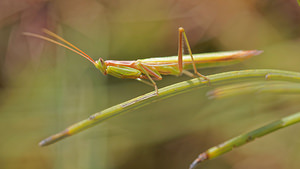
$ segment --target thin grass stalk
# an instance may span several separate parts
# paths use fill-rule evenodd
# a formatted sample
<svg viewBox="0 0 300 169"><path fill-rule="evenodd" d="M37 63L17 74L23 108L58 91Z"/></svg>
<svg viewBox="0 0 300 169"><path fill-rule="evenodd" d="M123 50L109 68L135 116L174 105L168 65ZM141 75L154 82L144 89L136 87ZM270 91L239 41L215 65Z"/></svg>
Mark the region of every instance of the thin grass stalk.
<svg viewBox="0 0 300 169"><path fill-rule="evenodd" d="M266 69L257 69L253 70L249 70L233 71L216 74L207 76L210 80L210 84L205 80L201 80L201 78L196 78L178 83L159 89L159 95L157 96L155 92L151 92L135 98L117 105L111 107L99 112L92 115L86 119L74 124L62 131L47 138L43 140L38 144L41 146L45 146L56 142L62 139L80 132L97 124L103 121L116 116L122 113L134 110L157 101L173 96L193 90L203 87L212 87L217 85L226 84L237 82L246 81L251 82L259 80L274 80L287 81L300 82L300 73L296 72L278 70Z"/></svg>
<svg viewBox="0 0 300 169"><path fill-rule="evenodd" d="M290 94L299 94L300 92L300 87L299 83L284 82L280 81L281 82L275 81L269 82L263 81L265 82L256 82L244 83L234 84L226 86L222 86L214 89L208 92L207 95L210 99L217 99L235 96L238 95L250 94L255 93L255 94L266 93L270 93L285 94L289 93Z"/></svg>
<svg viewBox="0 0 300 169"><path fill-rule="evenodd" d="M197 159L194 160L190 166L190 169L192 169L196 167L196 165L204 161L212 159L222 155L236 148L254 140L257 138L261 137L276 131L282 128L284 128L297 123L300 122L300 112L299 112L283 118L274 122L268 124L262 127L244 134L238 136L231 139L211 148L204 152L199 155Z"/></svg>

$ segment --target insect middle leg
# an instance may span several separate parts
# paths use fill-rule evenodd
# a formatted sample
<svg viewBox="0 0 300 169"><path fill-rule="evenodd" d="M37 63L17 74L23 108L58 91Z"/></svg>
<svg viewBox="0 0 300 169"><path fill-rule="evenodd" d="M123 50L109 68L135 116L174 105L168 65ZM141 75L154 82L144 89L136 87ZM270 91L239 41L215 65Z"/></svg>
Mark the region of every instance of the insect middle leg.
<svg viewBox="0 0 300 169"><path fill-rule="evenodd" d="M209 82L209 79L205 76L198 72L196 67L195 63L190 46L188 41L187 36L184 30L184 28L180 27L179 26L178 32L179 30L178 47L178 66L180 73L183 73L189 76L192 74L187 71L183 70L183 37L187 46L189 54L190 54L192 62L194 73L194 74L198 75L198 76L203 78Z"/></svg>

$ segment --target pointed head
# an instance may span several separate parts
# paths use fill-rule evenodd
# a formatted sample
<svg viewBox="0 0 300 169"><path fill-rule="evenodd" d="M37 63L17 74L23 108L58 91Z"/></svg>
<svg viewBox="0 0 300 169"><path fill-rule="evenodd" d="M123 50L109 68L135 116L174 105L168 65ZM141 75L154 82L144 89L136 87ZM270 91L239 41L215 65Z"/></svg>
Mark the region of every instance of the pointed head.
<svg viewBox="0 0 300 169"><path fill-rule="evenodd" d="M94 64L96 67L97 68L105 75L107 74L106 70L106 66L105 61L101 58L100 57L97 61L96 60Z"/></svg>

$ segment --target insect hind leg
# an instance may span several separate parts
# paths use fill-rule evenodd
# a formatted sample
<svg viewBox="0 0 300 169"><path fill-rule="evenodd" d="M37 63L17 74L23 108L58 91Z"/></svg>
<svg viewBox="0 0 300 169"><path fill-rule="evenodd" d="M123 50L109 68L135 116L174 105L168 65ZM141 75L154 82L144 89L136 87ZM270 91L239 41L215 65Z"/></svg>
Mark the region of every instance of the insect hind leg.
<svg viewBox="0 0 300 169"><path fill-rule="evenodd" d="M187 36L184 30L185 29L181 27L180 26L178 30L179 32L179 36L178 53L178 63L179 71L189 76L191 76L191 73L187 71L184 71L182 67L183 67L183 61L182 57L183 51L183 39L181 38L184 38L184 41L188 49L189 53L191 57L194 73L194 74L198 75L198 76L203 78L208 81L209 84L210 82L209 78L205 76L198 72L198 71L196 67L195 63L190 46L188 41Z"/></svg>

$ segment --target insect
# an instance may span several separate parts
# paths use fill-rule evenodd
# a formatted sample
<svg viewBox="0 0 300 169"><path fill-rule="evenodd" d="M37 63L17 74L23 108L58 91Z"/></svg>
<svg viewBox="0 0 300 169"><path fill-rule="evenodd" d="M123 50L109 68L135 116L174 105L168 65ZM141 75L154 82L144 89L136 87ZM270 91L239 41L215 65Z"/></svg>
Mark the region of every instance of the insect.
<svg viewBox="0 0 300 169"><path fill-rule="evenodd" d="M63 47L72 51L80 55L90 61L98 69L105 75L110 75L114 76L118 78L127 79L134 79L149 85L154 86L156 94L158 96L158 88L155 81L162 80L162 75L174 75L178 76L184 74L193 77L197 76L201 77L209 83L209 79L205 76L201 74L197 71L197 68L213 67L227 65L237 63L252 56L262 53L262 51L258 50L246 50L222 52L209 53L197 54L193 55L189 44L187 36L183 28L179 26L178 31L178 56L160 57L151 58L128 61L107 60L105 61L101 58L95 61L91 57L81 50L74 45L69 42L58 35L46 29L42 29L44 33L53 38L60 40L61 42L52 39L41 35L28 32L23 32L24 35L33 37L45 40L53 43ZM188 49L189 55L183 55L183 50L184 46L183 43L185 43ZM193 69L194 73L187 71L189 69Z"/></svg>

